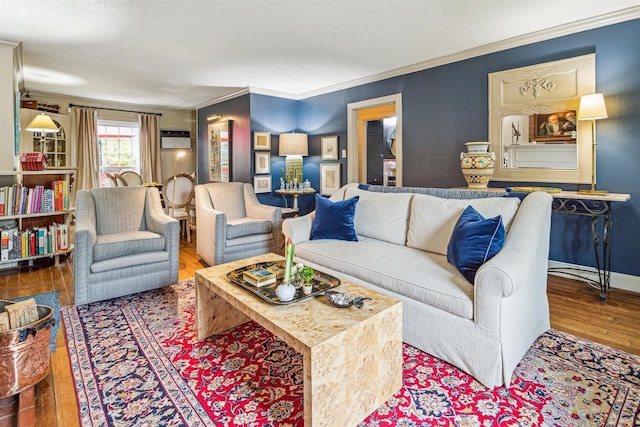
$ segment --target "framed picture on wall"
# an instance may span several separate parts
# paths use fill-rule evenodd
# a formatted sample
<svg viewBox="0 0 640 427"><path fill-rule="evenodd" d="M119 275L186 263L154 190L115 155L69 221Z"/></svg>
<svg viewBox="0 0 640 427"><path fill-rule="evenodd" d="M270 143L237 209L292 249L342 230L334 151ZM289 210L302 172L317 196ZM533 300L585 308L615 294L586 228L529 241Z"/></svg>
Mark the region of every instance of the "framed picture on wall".
<svg viewBox="0 0 640 427"><path fill-rule="evenodd" d="M262 176L254 176L254 193L270 193L272 190L272 179L271 175L266 175Z"/></svg>
<svg viewBox="0 0 640 427"><path fill-rule="evenodd" d="M576 121L577 114L577 110L566 110L543 114L534 114L530 116L529 131L530 141L551 142L576 142L577 134L577 125Z"/></svg>
<svg viewBox="0 0 640 427"><path fill-rule="evenodd" d="M338 137L336 136L321 137L321 160L338 160Z"/></svg>
<svg viewBox="0 0 640 427"><path fill-rule="evenodd" d="M231 182L231 165L232 129L231 120L213 123L208 124L208 139L209 145L208 149L209 159L209 181Z"/></svg>
<svg viewBox="0 0 640 427"><path fill-rule="evenodd" d="M271 150L271 132L254 132L254 150Z"/></svg>
<svg viewBox="0 0 640 427"><path fill-rule="evenodd" d="M255 174L270 174L270 152L255 152Z"/></svg>
<svg viewBox="0 0 640 427"><path fill-rule="evenodd" d="M340 188L341 184L340 163L324 163L320 165L320 193L323 195L331 195Z"/></svg>

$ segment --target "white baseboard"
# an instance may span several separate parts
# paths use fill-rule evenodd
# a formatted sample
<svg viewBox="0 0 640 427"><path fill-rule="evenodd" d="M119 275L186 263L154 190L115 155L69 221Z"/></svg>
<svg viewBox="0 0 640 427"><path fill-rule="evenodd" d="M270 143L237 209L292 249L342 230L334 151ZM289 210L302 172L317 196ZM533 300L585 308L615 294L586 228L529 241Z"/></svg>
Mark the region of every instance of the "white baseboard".
<svg viewBox="0 0 640 427"><path fill-rule="evenodd" d="M621 273L611 272L610 281L610 287L640 293L640 276L635 276ZM571 272L585 279L598 280L598 274L596 268L549 260L548 265L549 268L571 269L579 269L584 271L573 271ZM550 271L549 274L576 279L580 279L572 275L567 275L560 271Z"/></svg>

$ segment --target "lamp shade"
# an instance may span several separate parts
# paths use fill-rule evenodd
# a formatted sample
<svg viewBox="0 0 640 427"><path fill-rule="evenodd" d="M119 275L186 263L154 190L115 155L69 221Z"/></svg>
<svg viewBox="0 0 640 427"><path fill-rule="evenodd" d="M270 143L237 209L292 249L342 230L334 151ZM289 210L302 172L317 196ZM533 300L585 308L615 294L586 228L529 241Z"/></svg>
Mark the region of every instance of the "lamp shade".
<svg viewBox="0 0 640 427"><path fill-rule="evenodd" d="M599 93L586 95L581 97L579 110L577 117L578 120L596 120L606 118L608 117L604 100L603 95Z"/></svg>
<svg viewBox="0 0 640 427"><path fill-rule="evenodd" d="M56 133L60 131L51 118L51 117L43 113L40 113L35 117L27 127L26 130L31 132L52 133Z"/></svg>
<svg viewBox="0 0 640 427"><path fill-rule="evenodd" d="M295 155L308 156L308 138L307 134L301 133L286 133L280 134L279 141L279 156Z"/></svg>

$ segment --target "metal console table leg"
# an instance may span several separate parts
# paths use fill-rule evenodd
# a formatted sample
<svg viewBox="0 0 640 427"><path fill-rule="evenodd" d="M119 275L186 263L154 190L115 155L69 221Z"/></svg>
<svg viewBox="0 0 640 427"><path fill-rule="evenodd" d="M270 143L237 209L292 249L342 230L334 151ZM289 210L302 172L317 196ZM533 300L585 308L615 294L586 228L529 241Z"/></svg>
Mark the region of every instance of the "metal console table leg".
<svg viewBox="0 0 640 427"><path fill-rule="evenodd" d="M610 286L611 264L610 233L612 222L610 217L611 211L611 202L606 200L587 200L570 198L566 199L554 195L552 206L552 212L586 216L591 216L592 226L592 238L594 250L598 280L587 278L575 273L569 272L566 270L577 271L589 271L584 269L576 268L569 269L560 267L556 268L550 268L549 271L555 271L579 278L590 285L600 289L600 302L606 301L607 292ZM600 216L603 220L602 235L600 235L598 224ZM602 247L599 251L600 241L600 236L602 236Z"/></svg>

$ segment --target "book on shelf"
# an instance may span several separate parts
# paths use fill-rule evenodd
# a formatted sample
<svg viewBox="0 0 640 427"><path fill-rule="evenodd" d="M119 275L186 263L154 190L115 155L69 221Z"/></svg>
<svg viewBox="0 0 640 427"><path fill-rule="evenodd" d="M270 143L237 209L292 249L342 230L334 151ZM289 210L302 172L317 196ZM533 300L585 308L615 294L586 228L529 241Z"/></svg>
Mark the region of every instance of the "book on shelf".
<svg viewBox="0 0 640 427"><path fill-rule="evenodd" d="M262 267L258 267L253 269L247 270L243 272L243 279L247 282L253 285L258 287L273 283L276 281L276 275Z"/></svg>
<svg viewBox="0 0 640 427"><path fill-rule="evenodd" d="M68 249L69 247L68 232L69 232L68 227L69 226L65 224L61 224L57 226L58 237L57 235L58 243L58 250L63 251Z"/></svg>
<svg viewBox="0 0 640 427"><path fill-rule="evenodd" d="M37 227L21 230L16 226L12 226L0 228L0 261L18 260L24 258L47 255L53 255L59 252L63 252L68 250L70 245L69 240L69 225L53 223L44 227Z"/></svg>
<svg viewBox="0 0 640 427"><path fill-rule="evenodd" d="M8 258L9 242L9 234L8 229L4 228L0 231L0 260L2 261L6 261L10 258Z"/></svg>

